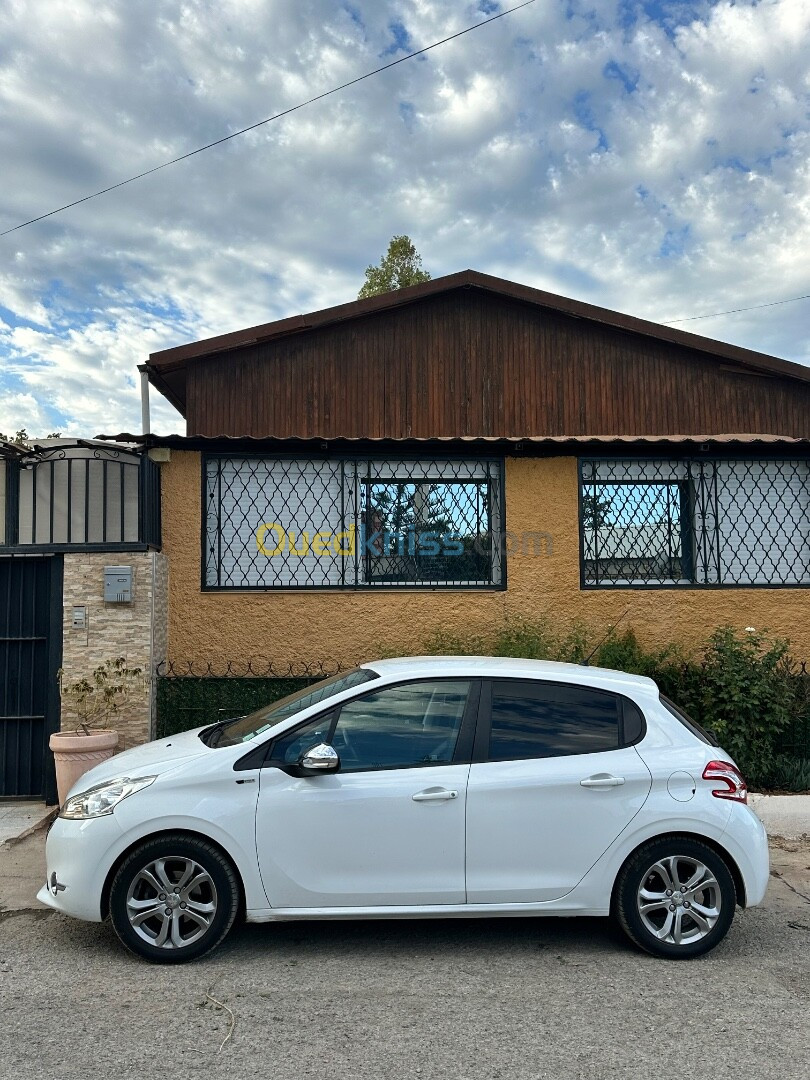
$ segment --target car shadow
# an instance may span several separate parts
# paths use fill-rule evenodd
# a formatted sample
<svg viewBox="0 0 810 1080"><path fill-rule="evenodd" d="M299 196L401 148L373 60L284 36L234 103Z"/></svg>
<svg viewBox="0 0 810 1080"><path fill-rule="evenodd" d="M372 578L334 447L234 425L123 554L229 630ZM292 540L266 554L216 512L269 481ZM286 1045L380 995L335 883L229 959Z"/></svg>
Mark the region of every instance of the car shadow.
<svg viewBox="0 0 810 1080"><path fill-rule="evenodd" d="M309 953L322 959L327 956L346 957L362 951L364 958L389 957L398 950L412 958L435 956L436 952L474 953L479 959L489 951L500 959L513 952L516 958L542 950L587 948L588 953L627 949L624 938L607 918L501 918L390 919L378 920L320 920L239 925L228 939L228 951L233 955L243 952L255 953L270 948L278 954L301 956Z"/></svg>

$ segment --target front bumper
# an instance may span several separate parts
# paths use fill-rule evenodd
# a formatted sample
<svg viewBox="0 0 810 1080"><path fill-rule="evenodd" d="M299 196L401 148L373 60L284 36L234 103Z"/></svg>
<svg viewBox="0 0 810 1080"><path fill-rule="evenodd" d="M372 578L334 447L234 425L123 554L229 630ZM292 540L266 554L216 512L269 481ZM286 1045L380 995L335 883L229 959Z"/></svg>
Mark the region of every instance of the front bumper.
<svg viewBox="0 0 810 1080"><path fill-rule="evenodd" d="M56 819L48 834L46 844L46 881L36 896L39 901L53 909L67 915L88 921L101 921L101 901L104 883L121 846L123 833L113 814L84 820Z"/></svg>

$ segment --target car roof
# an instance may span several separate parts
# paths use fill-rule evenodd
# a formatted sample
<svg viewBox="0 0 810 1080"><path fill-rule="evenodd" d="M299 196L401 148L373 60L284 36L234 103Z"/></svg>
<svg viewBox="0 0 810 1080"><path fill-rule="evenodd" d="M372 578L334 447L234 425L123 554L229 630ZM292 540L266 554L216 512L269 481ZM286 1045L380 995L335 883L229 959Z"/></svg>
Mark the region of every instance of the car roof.
<svg viewBox="0 0 810 1080"><path fill-rule="evenodd" d="M445 656L415 656L383 659L366 663L362 667L371 669L384 677L404 677L460 675L511 678L531 678L587 685L617 692L637 692L658 694L657 684L648 677L615 670L578 664L504 657L443 655Z"/></svg>

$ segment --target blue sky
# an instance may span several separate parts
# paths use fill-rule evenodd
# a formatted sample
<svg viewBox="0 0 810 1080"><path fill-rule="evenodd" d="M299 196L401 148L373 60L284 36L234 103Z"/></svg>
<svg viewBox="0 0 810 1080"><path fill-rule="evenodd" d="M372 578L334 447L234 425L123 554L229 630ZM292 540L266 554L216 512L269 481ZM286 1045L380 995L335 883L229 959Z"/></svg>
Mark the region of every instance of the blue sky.
<svg viewBox="0 0 810 1080"><path fill-rule="evenodd" d="M539 2L327 100L156 175L0 239L0 430L91 435L139 427L136 366L157 349L355 298L366 265L379 259L393 233L409 233L434 277L469 267L662 322L810 293L810 85L807 64L810 12L807 0ZM17 0L0 8L0 230L265 117L501 10L496 0L352 0L342 5L324 0L157 0L146 7L119 0ZM680 325L687 329L810 364L810 300ZM155 428L183 431L181 418L153 391Z"/></svg>

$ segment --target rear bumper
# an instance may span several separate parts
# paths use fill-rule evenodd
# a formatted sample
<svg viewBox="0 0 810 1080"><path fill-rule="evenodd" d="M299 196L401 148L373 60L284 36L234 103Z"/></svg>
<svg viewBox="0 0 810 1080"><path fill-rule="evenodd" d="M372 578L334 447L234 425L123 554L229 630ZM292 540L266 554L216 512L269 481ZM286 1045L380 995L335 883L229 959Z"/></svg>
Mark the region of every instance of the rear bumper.
<svg viewBox="0 0 810 1080"><path fill-rule="evenodd" d="M770 867L767 834L764 826L754 811L747 805L735 802L724 832L720 841L735 861L742 876L745 893L745 908L759 905L764 899L770 875Z"/></svg>

